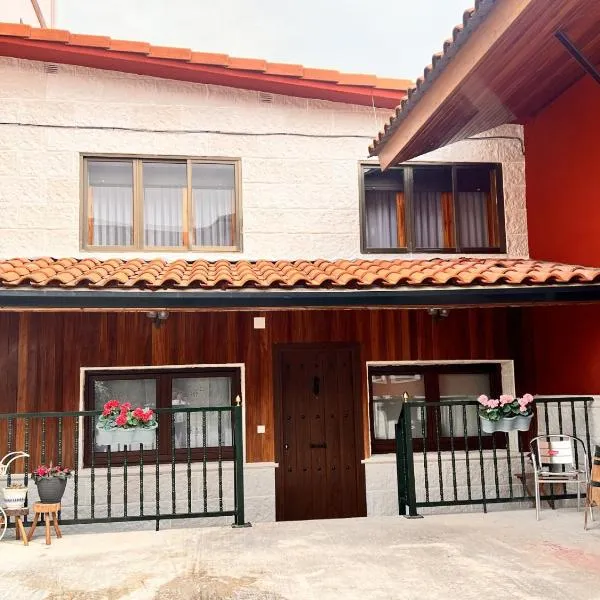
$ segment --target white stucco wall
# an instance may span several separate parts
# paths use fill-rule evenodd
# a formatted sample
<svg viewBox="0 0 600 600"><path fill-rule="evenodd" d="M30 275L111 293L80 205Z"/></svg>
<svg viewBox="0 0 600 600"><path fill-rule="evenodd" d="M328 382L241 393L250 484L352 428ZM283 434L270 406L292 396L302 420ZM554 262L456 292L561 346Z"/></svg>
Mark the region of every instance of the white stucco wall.
<svg viewBox="0 0 600 600"><path fill-rule="evenodd" d="M243 225L243 253L167 253L166 258L248 259L307 258L351 258L360 256L359 195L359 162L367 159L367 147L390 114L390 110L274 95L272 103L261 103L257 92L181 82L61 65L55 74L46 73L42 63L0 57L0 257L29 256L82 256L90 254L80 250L80 154L89 153L176 155L241 158ZM427 161L503 161L508 255L527 256L523 157L519 142L489 138L479 141L466 141L425 157ZM508 127L501 134L521 136L520 127ZM303 135L257 135L271 132L295 133ZM139 250L121 256L141 256ZM110 257L114 250L95 254ZM162 253L150 252L143 256L154 257ZM200 129L223 133L197 133Z"/></svg>

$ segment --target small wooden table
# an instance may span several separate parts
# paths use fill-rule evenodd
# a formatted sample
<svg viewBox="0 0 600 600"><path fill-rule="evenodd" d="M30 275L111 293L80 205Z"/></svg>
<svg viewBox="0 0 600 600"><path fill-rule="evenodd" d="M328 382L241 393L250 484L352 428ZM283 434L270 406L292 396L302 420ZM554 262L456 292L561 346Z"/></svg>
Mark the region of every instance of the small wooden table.
<svg viewBox="0 0 600 600"><path fill-rule="evenodd" d="M6 508L5 511L7 518L13 517L15 521L15 537L17 540L21 539L26 547L28 544L28 537L25 531L23 522L22 517L26 517L29 513L29 507L25 507L23 508L18 508L12 509Z"/></svg>
<svg viewBox="0 0 600 600"><path fill-rule="evenodd" d="M60 503L45 504L45 503L38 502L33 505L34 516L32 524L27 537L29 541L32 539L38 521L43 513L44 517L45 525L45 540L47 545L51 544L50 522L52 519L53 526L55 530L57 538L63 537L58 524L58 512L60 511L61 507Z"/></svg>

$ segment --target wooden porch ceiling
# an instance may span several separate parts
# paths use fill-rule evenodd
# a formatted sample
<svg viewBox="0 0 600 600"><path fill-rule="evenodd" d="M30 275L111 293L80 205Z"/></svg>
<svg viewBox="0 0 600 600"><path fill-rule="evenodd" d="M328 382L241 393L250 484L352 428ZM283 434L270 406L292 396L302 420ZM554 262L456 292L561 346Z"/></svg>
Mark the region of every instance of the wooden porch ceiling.
<svg viewBox="0 0 600 600"><path fill-rule="evenodd" d="M426 70L426 76L415 91L409 93L409 98L371 148L371 153L378 155L384 168L506 123L522 123L534 116L578 80L586 75L582 67L555 36L556 31L563 31L581 52L595 65L600 65L600 2L596 0L502 0L481 0L454 43L447 46L445 55L437 59L433 68Z"/></svg>

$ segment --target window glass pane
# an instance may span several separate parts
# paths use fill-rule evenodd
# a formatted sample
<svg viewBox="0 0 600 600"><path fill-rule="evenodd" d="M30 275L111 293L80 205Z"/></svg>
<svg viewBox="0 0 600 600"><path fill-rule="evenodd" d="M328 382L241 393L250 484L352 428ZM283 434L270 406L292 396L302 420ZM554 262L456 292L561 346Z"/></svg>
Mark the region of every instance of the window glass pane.
<svg viewBox="0 0 600 600"><path fill-rule="evenodd" d="M230 164L203 164L198 163L192 165L192 190L194 243L198 246L236 246L235 195L235 166Z"/></svg>
<svg viewBox="0 0 600 600"><path fill-rule="evenodd" d="M495 243L497 224L497 219L495 210L496 200L492 195L491 179L495 173L488 165L469 167L458 167L456 173L457 207L458 233L461 247L468 248L488 248Z"/></svg>
<svg viewBox="0 0 600 600"><path fill-rule="evenodd" d="M180 407L201 408L205 407L230 406L232 402L232 379L226 375L215 377L188 377L174 378L172 385L172 404L173 408ZM194 448L203 447L219 447L219 415L221 415L221 446L232 446L231 412L200 412L190 413L190 447ZM175 436L175 448L187 448L187 419L186 412L174 414ZM202 433L205 426L206 436Z"/></svg>
<svg viewBox="0 0 600 600"><path fill-rule="evenodd" d="M413 169L413 201L412 205L415 248L422 249L448 248L454 246L454 230L452 184L452 167L423 167Z"/></svg>
<svg viewBox="0 0 600 600"><path fill-rule="evenodd" d="M143 195L144 245L148 247L179 247L183 245L183 217L187 194L187 169L185 163L162 162L153 162L143 161Z"/></svg>
<svg viewBox="0 0 600 600"><path fill-rule="evenodd" d="M91 214L88 215L93 229L86 237L89 243L96 246L131 246L133 242L133 167L131 161L115 161L87 160L88 188L88 204Z"/></svg>
<svg viewBox="0 0 600 600"><path fill-rule="evenodd" d="M371 248L397 248L406 246L404 196L404 178L402 169L393 169L383 172L378 168L369 168L364 171L364 181L366 232L366 247Z"/></svg>
<svg viewBox="0 0 600 600"><path fill-rule="evenodd" d="M439 379L440 400L467 400L475 402L481 394L490 395L490 381L488 373L474 373L470 374L440 374ZM440 425L440 435L444 437L451 437L451 431L454 437L464 437L465 431L465 417L462 406L454 406L441 408ZM466 417L466 436L478 436L478 408L474 404L465 407Z"/></svg>
<svg viewBox="0 0 600 600"><path fill-rule="evenodd" d="M379 439L395 439L395 425L398 420L403 401L404 392L408 393L410 400L425 400L424 382L422 376L418 374L404 374L400 375L371 375L373 398L373 412L374 438ZM416 408L411 411L412 421L411 425L413 438L422 438L424 411Z"/></svg>
<svg viewBox="0 0 600 600"><path fill-rule="evenodd" d="M156 408L156 379L125 379L121 380L113 379L95 379L93 384L94 406L95 410L101 410L106 402L110 400L118 400L121 404L125 402L130 402L133 408L140 406L144 408ZM114 443L111 447L111 451L123 450L118 443ZM108 447L96 444L96 451L107 451ZM155 443L152 443L152 447L144 445L145 449L155 448Z"/></svg>

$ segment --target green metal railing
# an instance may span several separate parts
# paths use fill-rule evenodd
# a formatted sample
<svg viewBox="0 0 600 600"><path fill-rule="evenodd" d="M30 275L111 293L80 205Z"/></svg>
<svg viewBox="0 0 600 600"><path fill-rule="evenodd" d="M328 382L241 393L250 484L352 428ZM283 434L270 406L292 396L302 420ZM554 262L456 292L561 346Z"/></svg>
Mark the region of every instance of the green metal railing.
<svg viewBox="0 0 600 600"><path fill-rule="evenodd" d="M536 402L536 416L528 433L513 434L498 432L488 435L483 432L476 412L477 402L456 400L436 402L408 401L403 404L395 430L399 514L409 517L418 516L418 508L481 504L485 513L489 504L532 501L532 491L529 440L539 434L561 433L582 439L589 456L591 451L589 409L593 399L589 397L537 397ZM553 506L556 500L572 499L578 497L563 485L556 493L555 484L540 498ZM575 458L578 466L584 464L583 457L579 457L576 449ZM448 435L441 435L442 423L448 426ZM469 432L468 406L471 416ZM415 431L416 424L420 424L419 430Z"/></svg>
<svg viewBox="0 0 600 600"><path fill-rule="evenodd" d="M59 464L73 468L73 476L68 483L61 505L61 524L107 523L131 521L155 521L157 531L162 520L222 517L232 517L234 527L246 526L244 505L243 408L239 405L202 408L181 407L156 409L158 424L152 444L145 443L98 445L96 440L99 411L20 413L0 413L0 455L15 450L22 450L31 456L12 463L7 482L22 480L29 488L28 499L30 503L38 498L29 473L39 464Z"/></svg>

